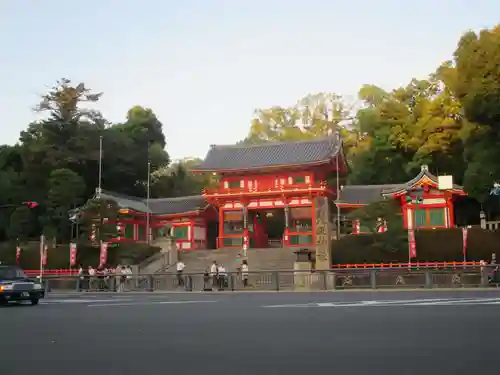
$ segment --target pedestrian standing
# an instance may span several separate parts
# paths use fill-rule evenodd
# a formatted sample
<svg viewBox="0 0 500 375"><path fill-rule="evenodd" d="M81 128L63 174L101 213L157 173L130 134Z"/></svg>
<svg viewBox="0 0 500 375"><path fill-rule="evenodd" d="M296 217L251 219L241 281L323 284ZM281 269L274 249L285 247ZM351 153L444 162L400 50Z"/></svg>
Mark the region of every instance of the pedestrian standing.
<svg viewBox="0 0 500 375"><path fill-rule="evenodd" d="M248 286L249 273L249 269L248 264L246 260L243 260L242 267L242 273L241 271L242 276L243 286L246 287Z"/></svg>
<svg viewBox="0 0 500 375"><path fill-rule="evenodd" d="M178 286L183 286L184 284L183 272L185 268L185 264L181 261L178 261L176 266L177 274L177 280Z"/></svg>
<svg viewBox="0 0 500 375"><path fill-rule="evenodd" d="M213 262L210 268L210 275L212 279L212 284L213 288L216 288L218 284L218 266L216 261L213 261Z"/></svg>
<svg viewBox="0 0 500 375"><path fill-rule="evenodd" d="M219 290L223 290L225 288L227 279L227 273L225 268L221 263L218 268L218 272Z"/></svg>
<svg viewBox="0 0 500 375"><path fill-rule="evenodd" d="M95 269L91 266L88 267L89 283L89 290L94 290L96 286L96 273Z"/></svg>
<svg viewBox="0 0 500 375"><path fill-rule="evenodd" d="M241 254L238 253L236 257L236 269L238 276L241 274L242 266L242 259Z"/></svg>

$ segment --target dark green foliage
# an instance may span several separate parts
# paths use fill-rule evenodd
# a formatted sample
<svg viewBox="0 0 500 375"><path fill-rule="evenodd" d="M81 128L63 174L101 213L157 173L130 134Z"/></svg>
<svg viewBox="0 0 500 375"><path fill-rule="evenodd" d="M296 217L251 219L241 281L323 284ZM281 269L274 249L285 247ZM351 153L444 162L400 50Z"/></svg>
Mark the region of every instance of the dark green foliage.
<svg viewBox="0 0 500 375"><path fill-rule="evenodd" d="M373 203L352 212L347 216L351 219L367 223L376 223L380 219L384 220L388 223L387 227L387 231L384 235L378 234L376 224L369 228L373 231L373 235L365 238L372 240L370 247L391 253L399 251L403 248L408 247L408 238L407 231L403 229L403 222L401 208L399 202L392 200L381 200L383 201Z"/></svg>
<svg viewBox="0 0 500 375"><path fill-rule="evenodd" d="M391 263L408 263L408 244L395 247L378 246L378 244L392 241L394 234L390 232L380 234L347 236L338 241L334 241L332 245L332 264ZM463 261L462 230L458 228L454 229L421 230L415 232L417 249L417 259L411 260L420 262L433 261L459 262ZM498 246L500 242L500 232L488 231L477 228L469 229L468 240L467 261L491 260L491 253L500 253ZM407 231L401 231L399 235L404 236Z"/></svg>
<svg viewBox="0 0 500 375"><path fill-rule="evenodd" d="M0 146L0 207L0 237L0 241L37 240L42 232L52 243L68 243L72 237L71 222L67 212L84 203L93 196L98 185L100 137L103 144L103 164L102 187L118 193L145 197L148 174L148 160L151 164L151 171L154 175L168 168L170 160L165 148L166 138L163 132L163 126L151 109L136 106L129 110L123 123L110 124L98 112L89 107L100 99L102 93L94 93L82 83L74 85L69 79L62 79L42 97L36 111L46 115L44 119L30 124L20 133L19 143L13 146ZM206 180L203 176L193 178L181 164L176 164L176 172L163 175L160 183L152 185L153 196L164 197L192 194L200 194ZM97 202L90 202L89 210L101 217L111 219L116 216L116 208L101 207ZM97 218L99 238L105 240L113 236L116 229L116 225L108 225ZM31 210L21 204L27 201L36 201L40 206ZM80 229L88 230L91 224L87 216L80 224ZM80 240L85 242L89 238L88 233L82 233Z"/></svg>

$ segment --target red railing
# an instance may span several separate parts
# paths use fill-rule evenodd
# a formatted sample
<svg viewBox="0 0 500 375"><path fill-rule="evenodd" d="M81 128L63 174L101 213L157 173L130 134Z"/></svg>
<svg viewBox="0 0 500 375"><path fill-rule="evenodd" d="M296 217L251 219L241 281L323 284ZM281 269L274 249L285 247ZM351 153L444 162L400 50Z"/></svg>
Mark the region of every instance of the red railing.
<svg viewBox="0 0 500 375"><path fill-rule="evenodd" d="M204 189L204 194L206 195L229 194L252 193L266 193L270 192L293 191L301 191L310 189L314 191L323 190L328 190L328 186L325 182L320 183L316 183L304 184L286 184L277 186L269 187L259 187L259 186L250 188L248 187L244 187L224 188L224 187Z"/></svg>
<svg viewBox="0 0 500 375"><path fill-rule="evenodd" d="M42 275L45 276L66 276L77 275L79 270L75 269L44 269ZM35 277L40 275L40 270L24 270L25 274L30 277Z"/></svg>
<svg viewBox="0 0 500 375"><path fill-rule="evenodd" d="M414 262L410 263L384 263L362 264L336 264L332 265L332 268L341 269L362 269L385 268L406 268L410 267L435 268L453 268L466 266L471 267L476 267L481 265L480 262Z"/></svg>

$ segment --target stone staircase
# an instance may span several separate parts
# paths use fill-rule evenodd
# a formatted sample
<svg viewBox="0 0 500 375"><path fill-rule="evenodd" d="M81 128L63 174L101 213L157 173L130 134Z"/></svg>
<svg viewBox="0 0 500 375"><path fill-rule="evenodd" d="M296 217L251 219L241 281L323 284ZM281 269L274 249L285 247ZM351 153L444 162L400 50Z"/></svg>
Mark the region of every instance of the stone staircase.
<svg viewBox="0 0 500 375"><path fill-rule="evenodd" d="M152 274L162 272L169 272L171 267L174 266L177 261L177 257L178 251L172 248L172 244L168 240L164 239L155 241L153 245L161 248L161 251L155 254L148 258L137 266L137 272L143 274Z"/></svg>
<svg viewBox="0 0 500 375"><path fill-rule="evenodd" d="M208 269L214 260L218 263L224 265L226 269L230 272L236 271L237 265L237 258L238 254L242 254L242 249L228 248L222 248L224 249L185 251L179 252L179 259L185 263L186 267L186 272L191 273L201 273ZM247 256L250 271L277 270L289 270L293 269L295 259L294 248L262 248L260 249L248 249Z"/></svg>

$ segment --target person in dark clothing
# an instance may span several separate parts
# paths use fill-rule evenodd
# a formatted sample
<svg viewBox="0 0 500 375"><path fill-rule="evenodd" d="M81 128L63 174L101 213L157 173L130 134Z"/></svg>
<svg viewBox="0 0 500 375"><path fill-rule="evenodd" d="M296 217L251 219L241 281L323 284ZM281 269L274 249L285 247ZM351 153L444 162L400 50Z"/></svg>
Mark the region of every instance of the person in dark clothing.
<svg viewBox="0 0 500 375"><path fill-rule="evenodd" d="M203 275L203 279L204 283L203 291L211 291L212 289L212 287L210 283L210 275L208 271L209 270L205 270Z"/></svg>

